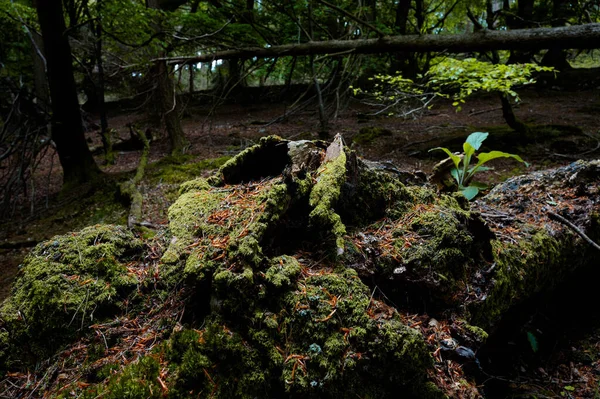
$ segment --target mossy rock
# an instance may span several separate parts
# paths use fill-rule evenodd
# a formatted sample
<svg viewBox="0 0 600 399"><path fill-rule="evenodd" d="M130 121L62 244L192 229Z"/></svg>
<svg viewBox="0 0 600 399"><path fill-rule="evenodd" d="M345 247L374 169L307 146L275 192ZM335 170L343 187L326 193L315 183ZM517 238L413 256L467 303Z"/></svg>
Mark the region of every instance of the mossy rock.
<svg viewBox="0 0 600 399"><path fill-rule="evenodd" d="M2 337L3 360L7 363L18 361L26 363L29 357L46 356L81 333L88 326L106 317L114 315L122 306L121 302L134 290L138 282L138 278L127 270L126 263L141 253L142 245L125 227L109 225L96 225L84 229L79 232L55 237L36 246L24 261L21 271L14 284L11 296L5 301L0 310L1 323L5 333Z"/></svg>

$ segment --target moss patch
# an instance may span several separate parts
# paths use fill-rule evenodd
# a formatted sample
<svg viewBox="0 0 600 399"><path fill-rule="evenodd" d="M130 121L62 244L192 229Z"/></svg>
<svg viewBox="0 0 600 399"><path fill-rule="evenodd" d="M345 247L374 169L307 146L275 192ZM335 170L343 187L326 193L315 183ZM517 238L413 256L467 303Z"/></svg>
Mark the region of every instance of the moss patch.
<svg viewBox="0 0 600 399"><path fill-rule="evenodd" d="M485 300L472 305L472 323L486 328L492 325L511 307L536 293L550 288L559 282L564 280L565 276L582 265L569 259L578 259L574 254L575 249L573 240L558 239L551 236L546 230L530 226L528 238L519 240L517 244L504 242L497 240L492 241L495 266L494 283Z"/></svg>
<svg viewBox="0 0 600 399"><path fill-rule="evenodd" d="M352 250L348 251L345 261L358 269L365 277L373 274L377 285L385 288L386 295L390 296L396 303L415 304L419 310L425 302L433 309L459 305L462 291L476 271L491 258L491 248L488 242L492 234L479 217L469 211L469 205L461 195L448 195L434 196L428 189L411 190L407 193L416 195L419 199L414 202L400 201L394 210L399 217L386 219L376 222L361 230L350 238ZM409 296L413 303L405 302Z"/></svg>
<svg viewBox="0 0 600 399"><path fill-rule="evenodd" d="M328 162L324 163L317 172L317 182L312 189L309 199L309 205L313 208L309 215L310 224L314 227L320 227L327 231L331 232L335 239L336 245L339 253L343 252L343 241L342 237L346 233L346 229L339 215L335 212L334 208L339 198L342 186L346 179L346 154L342 151L338 156Z"/></svg>
<svg viewBox="0 0 600 399"><path fill-rule="evenodd" d="M140 252L142 243L123 227L107 225L99 225L86 228L79 232L57 237L38 245L25 260L21 273L14 284L12 296L5 302L0 310L3 328L8 332L3 341L6 352L10 351L10 358L4 360L9 363L23 356L22 361L29 355L47 355L97 320L114 314L120 307L120 302L137 286L137 277L129 273L124 263Z"/></svg>
<svg viewBox="0 0 600 399"><path fill-rule="evenodd" d="M349 397L350 392L361 397L382 398L401 392L409 397L442 398L442 394L427 383L425 371L433 364L421 335L404 325L390 308L370 297L370 291L358 278L354 271L344 268L307 271L296 258L285 256L271 259L267 273L256 277L255 283L264 290L251 302L245 302L244 313L233 318L225 316L228 292L214 292L214 300L224 303L219 311L211 314L200 329L185 329L176 333L150 357L128 367L102 384L89 390L95 394L112 395L135 383L141 387L130 386L131 398L158 397L164 393L173 398L205 397L224 398L288 397L330 398ZM162 381L166 384L167 392L156 383L157 359L162 363Z"/></svg>
<svg viewBox="0 0 600 399"><path fill-rule="evenodd" d="M201 176L203 172L219 168L231 158L227 156L209 159L193 162L194 156L190 155L181 155L179 156L172 156L166 157L157 162L148 165L147 172L149 183L153 184L161 182L168 184L179 184Z"/></svg>

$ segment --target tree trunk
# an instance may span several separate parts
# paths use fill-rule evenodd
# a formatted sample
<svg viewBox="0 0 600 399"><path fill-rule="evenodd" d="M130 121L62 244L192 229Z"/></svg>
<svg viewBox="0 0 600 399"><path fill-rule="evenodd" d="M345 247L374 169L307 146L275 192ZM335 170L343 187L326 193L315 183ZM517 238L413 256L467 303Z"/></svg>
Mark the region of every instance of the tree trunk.
<svg viewBox="0 0 600 399"><path fill-rule="evenodd" d="M456 53L514 49L525 50L537 50L547 48L571 48L575 49L596 48L600 46L600 23L582 25L553 28L542 28L504 31L485 31L468 34L436 35L416 35L394 36L377 39L353 40L336 40L283 45L264 48L251 47L242 49L221 51L192 57L183 57L161 58L171 64L207 62L217 59L230 59L234 58L247 59L255 57L271 58L276 57L327 54L352 50L354 54L366 54L387 53L400 51L427 52L436 52L443 51Z"/></svg>
<svg viewBox="0 0 600 399"><path fill-rule="evenodd" d="M32 50L34 85L36 101L40 108L45 111L49 111L50 107L50 101L48 91L49 90L46 69L46 61L43 52L43 38L36 32L31 32Z"/></svg>
<svg viewBox="0 0 600 399"><path fill-rule="evenodd" d="M103 34L101 17L100 16L96 23L95 40L95 54L97 69L98 69L96 86L97 104L100 117L101 136L104 149L106 163L110 165L115 164L115 154L112 148L112 140L108 126L108 119L105 101L105 91L104 68L102 57L102 34ZM101 16L101 15L102 0L97 0L98 15Z"/></svg>
<svg viewBox="0 0 600 399"><path fill-rule="evenodd" d="M192 94L194 93L195 87L194 89L195 70L195 65L190 65L192 64L188 65L189 71L189 93Z"/></svg>
<svg viewBox="0 0 600 399"><path fill-rule="evenodd" d="M551 47L544 56L541 62L542 66L548 66L556 68L559 71L563 71L571 69L571 66L567 59L567 54L565 50L558 47ZM569 2L562 0L553 0L552 17L552 27L564 26L567 21L569 5Z"/></svg>
<svg viewBox="0 0 600 399"><path fill-rule="evenodd" d="M514 131L523 135L526 137L529 136L530 130L527 125L518 119L514 113L513 108L507 95L500 94L502 109L503 117L510 128L512 128Z"/></svg>
<svg viewBox="0 0 600 399"><path fill-rule="evenodd" d="M157 104L161 111L161 117L169 138L171 151L172 155L178 155L183 153L188 144L187 140L181 126L178 113L178 106L173 81L170 76L170 72L169 67L166 62L158 62L156 66L156 74L157 82L154 94Z"/></svg>
<svg viewBox="0 0 600 399"><path fill-rule="evenodd" d="M396 33L403 35L407 35L408 18L410 10L411 0L399 0L396 9L395 27ZM401 72L404 77L410 77L411 73L408 68L409 64L409 58L414 57L414 53L399 52L394 55L391 67L390 74L394 74L397 72Z"/></svg>
<svg viewBox="0 0 600 399"><path fill-rule="evenodd" d="M170 141L171 153L174 155L182 154L188 144L179 120L177 99L174 85L170 75L170 66L165 62L158 62L155 66L156 87L153 93L155 99L155 103L158 107L159 113ZM148 8L170 10L174 7L177 8L181 2L180 0L147 0L146 4ZM161 29L160 24L156 24L155 30Z"/></svg>
<svg viewBox="0 0 600 399"><path fill-rule="evenodd" d="M70 45L67 36L61 0L38 0L36 4L37 12L42 33L46 57L49 87L53 113L52 118L52 140L56 143L56 147L63 170L63 181L65 186L71 186L90 181L100 173L85 140L72 66Z"/></svg>
<svg viewBox="0 0 600 399"><path fill-rule="evenodd" d="M517 16L511 15L509 10L505 6L505 11L509 12L508 16L505 18L510 29L523 29L532 27L533 23L534 0L519 0L517 7ZM532 61L533 55L532 51L511 51L508 62L509 64L522 63L528 63Z"/></svg>

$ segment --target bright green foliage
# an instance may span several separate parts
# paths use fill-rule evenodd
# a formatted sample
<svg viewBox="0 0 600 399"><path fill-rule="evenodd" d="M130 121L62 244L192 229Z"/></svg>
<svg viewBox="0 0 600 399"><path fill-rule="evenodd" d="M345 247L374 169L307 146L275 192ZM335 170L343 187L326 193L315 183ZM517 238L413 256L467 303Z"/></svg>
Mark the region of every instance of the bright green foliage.
<svg viewBox="0 0 600 399"><path fill-rule="evenodd" d="M12 295L0 308L1 323L7 333L2 340L2 351L9 350L11 359L3 358L3 362L11 362L17 355L23 363L31 355L46 355L88 326L118 310L120 302L136 287L138 281L135 275L129 273L124 263L141 250L141 242L122 226L99 225L86 228L79 232L56 237L38 245L26 259L21 272L14 285Z"/></svg>
<svg viewBox="0 0 600 399"><path fill-rule="evenodd" d="M471 58L461 60L450 58L447 58L433 66L426 75L428 79L428 86L431 90L450 93L454 101L453 105L460 111L460 104L464 103L466 98L477 92L493 92L512 97L519 102L518 94L512 89L516 86L526 85L535 83L532 73L544 71L553 71L553 68L540 66L535 64L494 64Z"/></svg>
<svg viewBox="0 0 600 399"><path fill-rule="evenodd" d="M404 78L401 74L393 75L378 74L368 79L375 82L372 90L366 91L356 88L351 87L355 96L360 95L366 98L366 102L372 105L374 104L381 108L374 114L383 114L401 116L407 116L428 107L432 100L436 97L436 93L432 93L425 85L417 83L410 79Z"/></svg>
<svg viewBox="0 0 600 399"><path fill-rule="evenodd" d="M481 188L486 188L486 186L472 181L474 174L479 171L489 170L490 168L483 166L486 162L499 158L512 158L529 166L520 156L499 151L494 151L476 154L477 162L474 166L470 164L476 152L480 147L484 140L488 137L488 133L476 132L469 135L463 146L463 154L459 156L453 153L446 148L440 147L434 148L429 151L441 150L448 154L454 165L450 172L452 176L458 184L458 189L470 200L476 196Z"/></svg>
<svg viewBox="0 0 600 399"><path fill-rule="evenodd" d="M378 74L369 79L376 81L373 90L366 92L356 88L353 89L354 95L364 95L370 103L382 108L374 114L380 114L385 112L389 115L406 116L428 107L436 97L450 97L454 99L453 105L460 111L462 103L470 96L478 92L493 92L519 100L518 94L514 91L514 87L535 83L532 73L546 71L553 71L553 68L540 66L535 64L495 64L479 61L473 58L462 60L446 58L435 65L425 74L426 84L421 84L409 79L404 78L399 74L394 76Z"/></svg>

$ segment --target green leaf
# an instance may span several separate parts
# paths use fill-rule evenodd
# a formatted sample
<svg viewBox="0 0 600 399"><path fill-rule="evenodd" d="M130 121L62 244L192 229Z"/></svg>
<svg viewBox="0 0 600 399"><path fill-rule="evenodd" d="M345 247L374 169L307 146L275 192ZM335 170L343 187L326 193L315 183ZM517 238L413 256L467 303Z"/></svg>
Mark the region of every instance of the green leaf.
<svg viewBox="0 0 600 399"><path fill-rule="evenodd" d="M470 157L474 154L476 150L469 142L465 142L464 144L463 142L463 149L465 156L466 162L469 163L470 159Z"/></svg>
<svg viewBox="0 0 600 399"><path fill-rule="evenodd" d="M459 168L459 164L461 160L462 159L458 156L452 153L449 149L441 147L437 147L429 150L429 152L436 150L441 150L445 152L452 160L454 164L457 169Z"/></svg>
<svg viewBox="0 0 600 399"><path fill-rule="evenodd" d="M461 188L461 191L466 198L470 201L471 200L479 193L479 189L477 187L473 186L468 186L470 187L465 187Z"/></svg>
<svg viewBox="0 0 600 399"><path fill-rule="evenodd" d="M520 162L525 163L527 167L528 165L520 156L500 151L490 151L492 152L478 154L478 162L474 169L476 169L481 165L491 160L499 158L513 158Z"/></svg>
<svg viewBox="0 0 600 399"><path fill-rule="evenodd" d="M459 185L461 184L460 173L460 171L456 168L452 168L450 171L450 173L455 180Z"/></svg>
<svg viewBox="0 0 600 399"><path fill-rule="evenodd" d="M527 331L527 338L534 353L538 353L537 352L539 349L539 347L537 339L533 333L529 331Z"/></svg>
<svg viewBox="0 0 600 399"><path fill-rule="evenodd" d="M481 190L484 190L488 188L488 185L484 184L486 183L476 182L471 182L470 185L471 186L475 187Z"/></svg>
<svg viewBox="0 0 600 399"><path fill-rule="evenodd" d="M483 141L488 137L489 133L485 132L475 132L470 134L466 140L465 144L467 143L471 145L475 150L479 150L480 147Z"/></svg>
<svg viewBox="0 0 600 399"><path fill-rule="evenodd" d="M495 169L493 167L481 166L480 166L476 169L478 169L478 172L483 172L493 170ZM468 170L468 173L472 173L475 168L475 165Z"/></svg>
<svg viewBox="0 0 600 399"><path fill-rule="evenodd" d="M575 389L573 386L567 385L568 386L564 386L564 390L572 392L576 390Z"/></svg>

